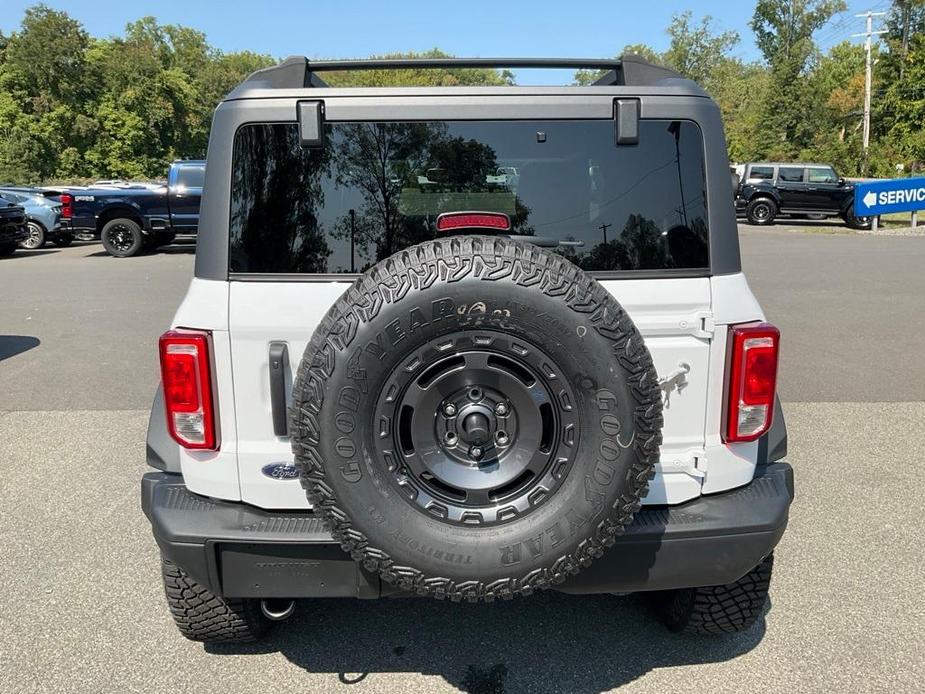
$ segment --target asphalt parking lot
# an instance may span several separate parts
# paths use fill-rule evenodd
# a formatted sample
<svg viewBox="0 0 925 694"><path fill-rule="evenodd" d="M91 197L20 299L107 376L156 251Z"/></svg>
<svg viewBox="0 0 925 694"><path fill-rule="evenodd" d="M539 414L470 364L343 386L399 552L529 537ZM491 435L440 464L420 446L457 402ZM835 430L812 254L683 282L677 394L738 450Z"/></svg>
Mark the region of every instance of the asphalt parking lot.
<svg viewBox="0 0 925 694"><path fill-rule="evenodd" d="M172 625L163 600L155 545L138 504L138 479L144 471L144 432L157 375L155 344L186 289L193 259L190 247L175 246L162 253L121 260L107 257L96 244L35 251L0 260L0 542L4 550L0 604L0 692L234 691L257 688L278 691L355 691L596 692L624 687L628 691L919 691L925 672L925 614L920 595L925 567L921 490L925 484L925 376L920 357L925 338L925 239L744 229L740 235L746 275L767 314L783 331L781 384L798 492L788 531L777 552L770 609L749 632L705 640L669 634L649 616L645 601L637 597L543 595L498 605L452 605L409 598L371 602L339 600L300 603L296 616L258 647L210 648L182 640Z"/></svg>

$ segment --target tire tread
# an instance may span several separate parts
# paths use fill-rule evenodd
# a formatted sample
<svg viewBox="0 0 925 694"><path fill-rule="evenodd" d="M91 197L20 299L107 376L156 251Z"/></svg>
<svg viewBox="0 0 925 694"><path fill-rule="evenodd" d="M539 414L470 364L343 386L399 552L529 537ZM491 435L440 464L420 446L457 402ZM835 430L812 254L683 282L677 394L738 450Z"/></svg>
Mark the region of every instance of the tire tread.
<svg viewBox="0 0 925 694"><path fill-rule="evenodd" d="M763 611L768 595L773 566L773 553L739 580L731 584L678 590L662 597L660 608L662 618L671 631L702 635L739 633L753 625Z"/></svg>
<svg viewBox="0 0 925 694"><path fill-rule="evenodd" d="M312 505L341 547L366 569L379 574L387 582L409 592L453 601L486 602L529 594L558 584L592 564L630 523L648 489L661 444L662 402L654 364L634 323L606 290L566 258L525 243L489 237L465 236L430 241L399 252L366 271L333 305L314 333L295 377L290 422L292 448L303 486ZM626 372L636 404L633 411L635 437L632 448L636 458L627 476L627 488L585 540L572 552L558 557L547 569L535 569L527 574L486 583L478 580L457 582L445 577L429 575L414 567L398 566L384 549L371 546L367 537L353 526L326 480L327 472L318 449L322 429L319 419L327 382L335 367L335 355L350 345L359 324L373 320L385 304L398 302L412 289L425 289L439 280L449 284L471 276L490 282L508 280L564 302L575 311L585 315L595 329L612 343L612 354Z"/></svg>
<svg viewBox="0 0 925 694"><path fill-rule="evenodd" d="M216 596L195 581L176 564L162 557L162 574L166 596L171 614L181 634L189 640L210 643L252 643L265 634L269 627L269 622L261 613L258 601L254 599L232 599Z"/></svg>

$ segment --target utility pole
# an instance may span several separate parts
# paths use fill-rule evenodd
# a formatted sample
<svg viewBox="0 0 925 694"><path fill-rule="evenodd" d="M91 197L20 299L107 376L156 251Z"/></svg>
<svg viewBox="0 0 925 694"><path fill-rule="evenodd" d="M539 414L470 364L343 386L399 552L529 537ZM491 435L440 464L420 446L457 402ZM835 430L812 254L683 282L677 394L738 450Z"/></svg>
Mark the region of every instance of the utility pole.
<svg viewBox="0 0 925 694"><path fill-rule="evenodd" d="M350 227L350 272L355 274L355 209L349 209Z"/></svg>
<svg viewBox="0 0 925 694"><path fill-rule="evenodd" d="M873 16L883 16L887 13L869 11L862 14L854 15L858 18L866 18L866 32L862 34L854 34L855 37L865 37L866 61L864 107L863 120L862 161L862 176L867 176L869 143L870 137L871 95L872 75L872 36L886 33L885 30L873 31Z"/></svg>
<svg viewBox="0 0 925 694"><path fill-rule="evenodd" d="M614 225L611 223L602 223L598 228L602 231L604 244L608 244L607 235L607 229Z"/></svg>

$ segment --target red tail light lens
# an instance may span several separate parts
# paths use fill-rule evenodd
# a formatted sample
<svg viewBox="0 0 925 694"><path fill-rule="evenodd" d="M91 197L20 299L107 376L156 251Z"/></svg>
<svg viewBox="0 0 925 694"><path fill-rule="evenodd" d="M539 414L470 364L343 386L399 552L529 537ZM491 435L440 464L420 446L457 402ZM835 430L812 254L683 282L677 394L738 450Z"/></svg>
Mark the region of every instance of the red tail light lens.
<svg viewBox="0 0 925 694"><path fill-rule="evenodd" d="M497 231L505 231L510 230L511 226L510 218L506 214L500 213L478 212L453 212L440 214L437 218L436 223L437 231L445 232L460 229L487 229Z"/></svg>
<svg viewBox="0 0 925 694"><path fill-rule="evenodd" d="M159 347L162 381L168 428L171 435L181 446L190 449L217 450L219 442L216 430L210 362L210 336L207 332L179 330L167 332L160 337Z"/></svg>
<svg viewBox="0 0 925 694"><path fill-rule="evenodd" d="M729 442L742 442L756 440L769 429L772 423L776 385L780 334L778 328L766 323L730 326L729 340L731 347L727 371L728 377L727 408L724 441Z"/></svg>
<svg viewBox="0 0 925 694"><path fill-rule="evenodd" d="M62 194L59 199L62 206L61 214L62 218L73 218L73 196L69 194Z"/></svg>

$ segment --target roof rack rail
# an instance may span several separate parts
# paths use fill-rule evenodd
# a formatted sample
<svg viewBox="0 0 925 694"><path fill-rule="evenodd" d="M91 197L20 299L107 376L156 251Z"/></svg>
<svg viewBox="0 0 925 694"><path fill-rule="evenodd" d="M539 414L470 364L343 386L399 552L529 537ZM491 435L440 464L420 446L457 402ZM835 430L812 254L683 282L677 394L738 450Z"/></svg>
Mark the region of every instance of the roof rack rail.
<svg viewBox="0 0 925 694"><path fill-rule="evenodd" d="M259 70L250 75L243 84L262 88L281 89L293 89L328 86L316 73L338 71L419 69L490 68L537 68L588 69L605 71L604 75L592 84L599 86L652 86L665 79L680 78L680 74L669 68L654 64L637 55L627 55L619 59L551 58L434 58L333 60L311 61L301 56L292 56L275 66Z"/></svg>

